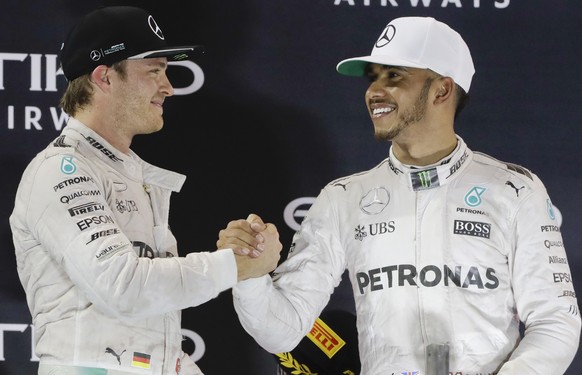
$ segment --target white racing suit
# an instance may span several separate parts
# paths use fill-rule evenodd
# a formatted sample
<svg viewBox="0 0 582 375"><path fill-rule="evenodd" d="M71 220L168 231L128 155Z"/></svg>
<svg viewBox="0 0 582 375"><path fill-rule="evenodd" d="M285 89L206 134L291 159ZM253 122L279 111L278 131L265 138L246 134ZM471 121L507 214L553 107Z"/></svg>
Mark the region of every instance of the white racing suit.
<svg viewBox="0 0 582 375"><path fill-rule="evenodd" d="M138 374L202 374L189 356L182 351L181 309L202 304L235 284L237 280L236 264L231 250L194 253L178 258L176 241L168 226L170 195L181 188L186 176L147 164L131 151L129 155L120 153L101 137L72 117L60 136L34 159L25 170L17 192L14 210L10 218L15 247L18 273L26 294L33 321L36 351L41 364L101 368Z"/></svg>
<svg viewBox="0 0 582 375"><path fill-rule="evenodd" d="M428 344L449 344L449 372L454 375L559 375L566 371L578 348L581 324L578 306L558 221L557 211L538 177L522 167L498 161L486 155L472 152L459 137L458 145L453 154L434 166L417 169L403 165L392 154L373 169L333 181L323 188L294 237L287 260L276 269L272 279L268 276L242 282L233 288L234 305L244 328L267 351L274 353L291 351L311 328L347 269L354 294L362 375L427 375L425 353ZM520 320L526 334L520 337Z"/></svg>

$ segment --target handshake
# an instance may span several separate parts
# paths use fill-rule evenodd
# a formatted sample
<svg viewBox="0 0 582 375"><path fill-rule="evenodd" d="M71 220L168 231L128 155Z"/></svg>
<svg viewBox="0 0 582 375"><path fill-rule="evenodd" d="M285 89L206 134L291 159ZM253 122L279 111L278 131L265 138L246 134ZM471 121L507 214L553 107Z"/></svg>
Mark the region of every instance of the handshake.
<svg viewBox="0 0 582 375"><path fill-rule="evenodd" d="M275 225L270 223L264 223L262 219L256 214L251 214L245 219L234 220L228 223L227 227L219 231L219 237L216 243L218 249L224 249L229 248L233 250L237 266L238 281L262 276L269 273L275 269L280 259L280 253L282 249L282 245L279 239L279 234Z"/></svg>

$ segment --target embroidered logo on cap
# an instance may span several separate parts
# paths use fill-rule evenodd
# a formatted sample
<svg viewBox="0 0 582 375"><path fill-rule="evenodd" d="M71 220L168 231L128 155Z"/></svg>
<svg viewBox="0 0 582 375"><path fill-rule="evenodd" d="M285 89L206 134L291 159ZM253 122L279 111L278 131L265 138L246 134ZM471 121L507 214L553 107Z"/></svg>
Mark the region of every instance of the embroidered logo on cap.
<svg viewBox="0 0 582 375"><path fill-rule="evenodd" d="M379 48L383 47L389 43L391 42L395 35L396 31L395 27L391 24L387 25L387 26L382 34L376 43L376 47Z"/></svg>
<svg viewBox="0 0 582 375"><path fill-rule="evenodd" d="M165 39L161 29L157 24L153 17L150 15L148 18L148 23L152 31L162 40L164 40Z"/></svg>

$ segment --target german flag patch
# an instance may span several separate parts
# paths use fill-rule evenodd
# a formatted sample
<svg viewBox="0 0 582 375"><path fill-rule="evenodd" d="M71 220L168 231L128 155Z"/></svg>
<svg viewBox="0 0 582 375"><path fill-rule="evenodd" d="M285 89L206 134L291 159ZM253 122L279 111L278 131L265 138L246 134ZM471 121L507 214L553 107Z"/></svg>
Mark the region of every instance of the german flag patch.
<svg viewBox="0 0 582 375"><path fill-rule="evenodd" d="M146 354L138 352L134 352L133 355L132 361L132 365L133 367L137 367L145 369L150 369L150 362L151 356L148 354Z"/></svg>

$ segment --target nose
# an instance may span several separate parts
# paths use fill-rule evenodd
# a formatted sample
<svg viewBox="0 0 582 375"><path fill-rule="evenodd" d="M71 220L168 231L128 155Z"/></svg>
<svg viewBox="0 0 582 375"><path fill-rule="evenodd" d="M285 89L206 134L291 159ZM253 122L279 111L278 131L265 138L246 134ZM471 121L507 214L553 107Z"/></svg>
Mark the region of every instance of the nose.
<svg viewBox="0 0 582 375"><path fill-rule="evenodd" d="M166 74L164 73L160 83L160 90L167 96L173 96L174 94L174 89Z"/></svg>
<svg viewBox="0 0 582 375"><path fill-rule="evenodd" d="M366 97L371 98L381 97L387 95L386 88L377 80L372 82L371 82L367 90L366 91Z"/></svg>

